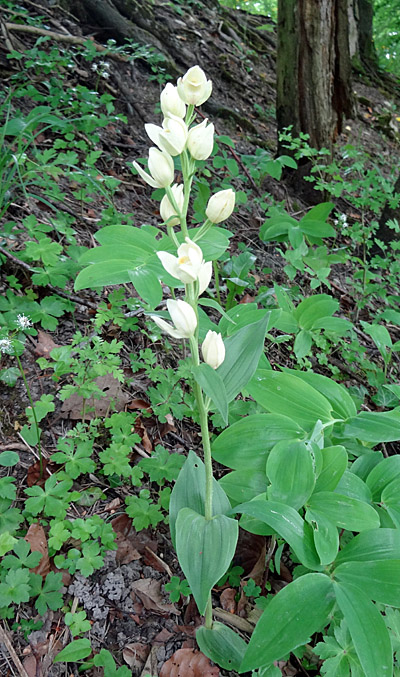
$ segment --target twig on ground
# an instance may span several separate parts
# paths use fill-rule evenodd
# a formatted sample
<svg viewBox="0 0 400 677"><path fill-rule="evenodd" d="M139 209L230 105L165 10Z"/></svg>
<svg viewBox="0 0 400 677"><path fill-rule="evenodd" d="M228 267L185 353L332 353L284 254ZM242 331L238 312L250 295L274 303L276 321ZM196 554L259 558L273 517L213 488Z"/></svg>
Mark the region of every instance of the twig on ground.
<svg viewBox="0 0 400 677"><path fill-rule="evenodd" d="M20 677L29 677L29 676L21 662L7 634L1 625L0 627L0 643L4 645L13 661L15 666L17 669Z"/></svg>

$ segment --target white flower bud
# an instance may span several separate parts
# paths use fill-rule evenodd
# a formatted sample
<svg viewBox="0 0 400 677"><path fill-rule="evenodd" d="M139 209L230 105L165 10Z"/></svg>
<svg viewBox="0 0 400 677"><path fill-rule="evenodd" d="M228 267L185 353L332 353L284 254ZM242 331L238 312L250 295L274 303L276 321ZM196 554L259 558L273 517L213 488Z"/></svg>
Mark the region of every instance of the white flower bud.
<svg viewBox="0 0 400 677"><path fill-rule="evenodd" d="M217 224L227 219L232 214L235 204L235 192L231 189L226 189L216 193L209 199L206 210L206 216L212 223Z"/></svg>
<svg viewBox="0 0 400 677"><path fill-rule="evenodd" d="M145 125L146 132L150 138L161 150L166 152L173 156L179 155L185 148L188 136L188 130L186 124L181 118L175 117L168 117L163 120L162 127L150 123Z"/></svg>
<svg viewBox="0 0 400 677"><path fill-rule="evenodd" d="M174 166L172 157L167 152L158 150L158 148L152 147L149 151L148 167L150 174L145 171L138 163L134 161L133 165L145 182L154 188L164 188L168 186L173 182L174 176Z"/></svg>
<svg viewBox="0 0 400 677"><path fill-rule="evenodd" d="M160 211L161 217L165 223L168 221L168 226L175 226L179 224L180 220L176 213L176 209L172 205L168 197L168 195L164 195L161 201L160 206ZM180 210L182 210L184 203L183 184L174 184L171 188L176 203Z"/></svg>
<svg viewBox="0 0 400 677"><path fill-rule="evenodd" d="M197 319L195 311L190 304L182 300L168 299L167 306L170 316L175 326L174 327L163 319L156 316L151 316L155 323L164 331L174 338L189 338L193 336L197 328Z"/></svg>
<svg viewBox="0 0 400 677"><path fill-rule="evenodd" d="M186 107L184 102L179 96L177 88L172 83L168 83L165 87L161 93L160 99L161 107L163 113L165 117L170 117L171 115L179 117L184 119L186 112Z"/></svg>
<svg viewBox="0 0 400 677"><path fill-rule="evenodd" d="M213 149L214 141L214 126L212 123L207 126L207 118L203 122L190 129L188 136L187 143L188 149L193 158L197 160L206 160L210 155Z"/></svg>
<svg viewBox="0 0 400 677"><path fill-rule="evenodd" d="M211 330L209 330L202 345L202 354L205 362L214 369L216 369L221 365L225 358L225 346L221 334Z"/></svg>
<svg viewBox="0 0 400 677"><path fill-rule="evenodd" d="M197 65L188 70L184 76L178 79L177 86L178 94L185 103L197 106L201 105L208 99L211 94L212 88L212 84L211 80L207 80L204 71Z"/></svg>

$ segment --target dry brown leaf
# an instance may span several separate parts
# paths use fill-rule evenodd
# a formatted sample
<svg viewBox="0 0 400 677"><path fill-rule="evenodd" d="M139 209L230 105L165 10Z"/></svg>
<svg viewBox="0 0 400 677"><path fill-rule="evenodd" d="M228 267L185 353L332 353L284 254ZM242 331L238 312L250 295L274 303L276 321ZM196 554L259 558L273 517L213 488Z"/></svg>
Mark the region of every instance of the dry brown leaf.
<svg viewBox="0 0 400 677"><path fill-rule="evenodd" d="M37 340L36 345L34 351L37 356L48 358L52 350L61 346L55 343L50 335L42 330L38 330Z"/></svg>
<svg viewBox="0 0 400 677"><path fill-rule="evenodd" d="M131 410L139 409L140 410L145 409L148 413L152 413L152 409L150 404L148 401L141 399L138 398L131 400L127 408Z"/></svg>
<svg viewBox="0 0 400 677"><path fill-rule="evenodd" d="M166 629L168 628L164 628L154 637L153 642L155 644L162 645L164 644L174 636L173 633L170 632Z"/></svg>
<svg viewBox="0 0 400 677"><path fill-rule="evenodd" d="M27 486L30 487L37 485L43 488L46 480L49 478L49 472L47 472L47 468L50 464L46 458L42 458L42 464L43 472L41 476L40 469L40 463L41 462L37 461L28 468L27 475Z"/></svg>
<svg viewBox="0 0 400 677"><path fill-rule="evenodd" d="M163 666L160 672L160 677L220 677L220 671L216 666L212 666L209 659L203 654L192 649L178 649L173 655Z"/></svg>
<svg viewBox="0 0 400 677"><path fill-rule="evenodd" d="M141 674L141 677L158 677L158 671L157 667L158 663L157 654L158 647L154 646L151 649L145 665Z"/></svg>
<svg viewBox="0 0 400 677"><path fill-rule="evenodd" d="M179 615L180 613L173 604L164 601L161 591L161 581L149 578L147 579L141 579L132 583L132 598L136 594L147 610L150 610L160 614L171 614Z"/></svg>
<svg viewBox="0 0 400 677"><path fill-rule="evenodd" d="M123 650L123 658L130 668L136 671L142 669L146 661L150 651L150 646L139 642L135 642L126 645Z"/></svg>
<svg viewBox="0 0 400 677"><path fill-rule="evenodd" d="M220 603L222 608L230 613L234 614L236 610L236 602L235 598L237 593L233 588L227 588L223 590L220 596Z"/></svg>
<svg viewBox="0 0 400 677"><path fill-rule="evenodd" d="M259 560L262 553L265 548L265 542L266 544L265 536L261 536L239 529L239 536L234 561L234 566L241 566L244 570L243 576L248 576L256 564Z"/></svg>
<svg viewBox="0 0 400 677"><path fill-rule="evenodd" d="M153 568L157 571L162 573L166 572L171 578L173 574L168 564L155 554L152 549L145 545L145 550L143 558L145 563Z"/></svg>
<svg viewBox="0 0 400 677"><path fill-rule="evenodd" d="M25 657L22 664L28 676L29 677L44 677L40 666L37 661L36 657L32 654Z"/></svg>
<svg viewBox="0 0 400 677"><path fill-rule="evenodd" d="M86 410L93 409L85 414L85 419L88 420L99 417L105 417L110 408L117 412L123 410L125 406L130 400L130 395L124 392L119 381L108 373L107 375L96 378L95 383L104 394L99 400L93 397L86 400ZM75 420L82 419L83 398L74 393L62 403L61 414L64 418L69 418Z"/></svg>
<svg viewBox="0 0 400 677"><path fill-rule="evenodd" d="M140 417L138 417L135 422L135 426L134 428L135 432L139 435L141 439L141 443L144 448L146 452L150 453L153 449L153 446L151 442L146 429Z"/></svg>
<svg viewBox="0 0 400 677"><path fill-rule="evenodd" d="M41 553L42 557L39 563L35 568L31 569L32 573L38 574L45 578L50 571L50 565L46 535L42 526L37 523L30 524L30 526L24 539L30 544L31 552L37 552Z"/></svg>
<svg viewBox="0 0 400 677"><path fill-rule="evenodd" d="M115 541L117 546L116 561L119 565L126 564L141 557L145 553L147 548L155 552L157 549L157 542L153 541L147 534L146 529L138 533L133 528L131 519L124 513L112 520L111 524L116 535Z"/></svg>

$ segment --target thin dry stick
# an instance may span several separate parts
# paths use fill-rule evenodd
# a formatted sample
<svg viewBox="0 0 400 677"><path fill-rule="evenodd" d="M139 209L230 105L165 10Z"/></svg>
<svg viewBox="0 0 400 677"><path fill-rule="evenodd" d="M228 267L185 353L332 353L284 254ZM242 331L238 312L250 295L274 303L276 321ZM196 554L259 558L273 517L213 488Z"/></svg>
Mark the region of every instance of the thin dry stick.
<svg viewBox="0 0 400 677"><path fill-rule="evenodd" d="M27 25L5 22L5 27L10 31L20 32L49 37L57 41L78 45L84 45L90 37L82 38L70 35L64 35L56 32L43 29L36 26ZM108 53L107 56L115 60L123 62L128 62L128 58L116 53ZM94 41L92 42L97 52L109 52L108 48Z"/></svg>
<svg viewBox="0 0 400 677"><path fill-rule="evenodd" d="M20 676L21 677L29 677L29 676L22 664L11 643L4 629L0 625L0 643L4 644L16 667Z"/></svg>

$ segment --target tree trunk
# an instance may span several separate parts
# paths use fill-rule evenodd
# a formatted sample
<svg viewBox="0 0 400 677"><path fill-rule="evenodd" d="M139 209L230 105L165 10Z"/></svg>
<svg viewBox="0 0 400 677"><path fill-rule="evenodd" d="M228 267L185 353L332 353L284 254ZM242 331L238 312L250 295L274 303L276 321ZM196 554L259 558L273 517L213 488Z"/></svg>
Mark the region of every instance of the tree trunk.
<svg viewBox="0 0 400 677"><path fill-rule="evenodd" d="M373 5L372 0L350 0L349 5L349 25L351 26L350 53L353 67L358 71L363 73L376 74L378 69L378 59L373 40Z"/></svg>
<svg viewBox="0 0 400 677"><path fill-rule="evenodd" d="M386 245L393 241L398 241L400 238L400 234L396 232L387 225L387 221L396 219L400 224L400 205L394 208L387 203L386 204L379 220L379 227L375 237L380 240ZM400 197L400 175L399 175L394 186L393 195L398 194ZM371 255L382 254L381 248L374 244L371 250Z"/></svg>
<svg viewBox="0 0 400 677"><path fill-rule="evenodd" d="M310 145L319 149L326 146L330 151L336 138L341 131L343 117L353 117L353 101L351 85L351 70L348 31L347 0L278 0L277 96L277 114L278 132L292 124L292 134L296 137L302 132L310 135ZM279 148L279 152L287 152L283 148Z"/></svg>

